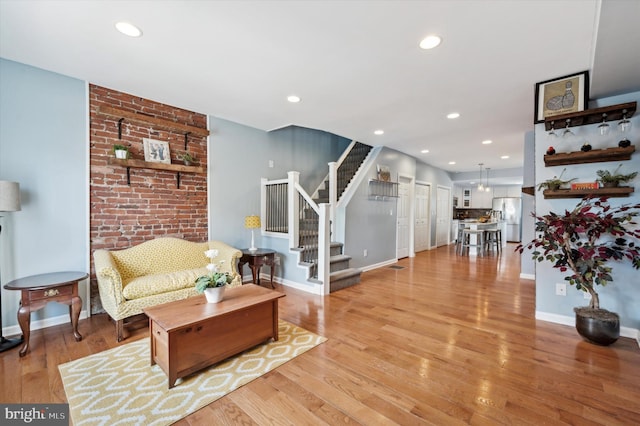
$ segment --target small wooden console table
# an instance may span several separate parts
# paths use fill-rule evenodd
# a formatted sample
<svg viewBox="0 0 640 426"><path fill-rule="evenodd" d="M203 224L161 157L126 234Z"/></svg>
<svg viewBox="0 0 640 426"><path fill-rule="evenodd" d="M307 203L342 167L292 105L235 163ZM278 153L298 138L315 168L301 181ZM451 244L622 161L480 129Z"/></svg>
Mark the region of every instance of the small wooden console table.
<svg viewBox="0 0 640 426"><path fill-rule="evenodd" d="M69 305L69 310L75 341L81 341L82 337L78 330L78 322L83 300L78 296L78 282L88 278L88 274L84 272L67 271L63 272L49 273L25 277L14 280L4 285L5 290L21 290L21 304L18 314L18 320L24 339L23 345L19 352L19 356L23 357L29 349L30 327L30 314L43 308L49 302L53 301Z"/></svg>
<svg viewBox="0 0 640 426"><path fill-rule="evenodd" d="M260 275L259 273L262 265L266 265L270 267L270 282L271 288L274 288L273 282L275 262L275 251L270 249L259 248L252 251L248 249L242 249L242 256L238 263L238 270L241 276L244 264L248 263L252 273L253 283L259 285L260 285Z"/></svg>

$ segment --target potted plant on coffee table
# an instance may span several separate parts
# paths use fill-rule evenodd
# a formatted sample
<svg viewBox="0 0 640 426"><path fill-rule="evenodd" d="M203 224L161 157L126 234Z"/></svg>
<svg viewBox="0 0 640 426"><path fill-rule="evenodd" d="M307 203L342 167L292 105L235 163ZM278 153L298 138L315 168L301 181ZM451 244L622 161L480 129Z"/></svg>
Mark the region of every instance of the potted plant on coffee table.
<svg viewBox="0 0 640 426"><path fill-rule="evenodd" d="M589 306L574 308L577 332L587 341L602 345L608 345L619 339L620 323L618 314L600 308L599 296L595 286L604 286L613 281L611 262L628 262L636 269L640 269L640 252L637 245L640 240L640 230L634 220L640 213L640 203L615 207L609 205L607 197L586 198L580 201L572 211L565 211L563 215L552 212L536 217L535 231L539 236L527 244L520 245L515 249L521 253L526 249L533 249L532 255L534 260L551 262L554 268L571 273L564 279L579 290L591 295Z"/></svg>
<svg viewBox="0 0 640 426"><path fill-rule="evenodd" d="M210 249L205 252L205 256L209 258L210 262L207 266L208 274L198 277L195 282L195 288L198 293L204 293L206 298L209 303L217 303L222 301L226 285L232 282L233 278L228 272L223 272L220 270L224 261L221 261L216 264L213 259L218 256L218 250Z"/></svg>

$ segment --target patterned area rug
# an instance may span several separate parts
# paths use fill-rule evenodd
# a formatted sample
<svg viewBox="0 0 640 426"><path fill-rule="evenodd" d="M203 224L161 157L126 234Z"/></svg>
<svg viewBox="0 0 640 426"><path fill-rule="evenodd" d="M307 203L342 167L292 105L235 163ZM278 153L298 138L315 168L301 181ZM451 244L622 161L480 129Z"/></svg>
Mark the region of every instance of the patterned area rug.
<svg viewBox="0 0 640 426"><path fill-rule="evenodd" d="M279 320L279 340L263 344L178 381L175 387L169 390L167 377L158 365L150 366L149 338L147 338L64 364L58 365L61 375L74 425L168 425L180 419L320 344L328 339L284 321Z"/></svg>

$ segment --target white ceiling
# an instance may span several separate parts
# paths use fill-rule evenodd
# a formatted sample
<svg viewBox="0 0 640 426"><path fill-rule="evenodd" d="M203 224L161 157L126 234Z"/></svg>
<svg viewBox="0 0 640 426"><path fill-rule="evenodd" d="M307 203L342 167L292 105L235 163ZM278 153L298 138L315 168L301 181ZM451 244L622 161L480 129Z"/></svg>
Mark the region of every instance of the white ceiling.
<svg viewBox="0 0 640 426"><path fill-rule="evenodd" d="M534 83L585 70L591 71L591 98L640 90L640 0L396 1L114 1L0 0L0 56L136 95L269 131L292 124L328 131L363 143L392 147L450 172L476 171L480 162L495 170L522 166L524 133L533 129ZM130 21L144 30L141 38L129 38L114 30L115 22ZM418 47L419 40L433 32L444 39L440 47L426 52ZM293 93L303 98L299 104L287 103L286 97ZM448 120L445 115L455 110L462 115L458 120ZM381 137L372 134L377 128L386 131ZM485 139L494 140L490 146L480 144Z"/></svg>

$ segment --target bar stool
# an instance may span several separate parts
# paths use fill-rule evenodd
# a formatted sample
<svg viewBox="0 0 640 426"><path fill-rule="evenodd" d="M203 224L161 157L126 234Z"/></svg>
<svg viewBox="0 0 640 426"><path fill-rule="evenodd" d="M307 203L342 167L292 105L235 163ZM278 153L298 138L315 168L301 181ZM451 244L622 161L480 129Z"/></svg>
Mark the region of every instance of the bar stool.
<svg viewBox="0 0 640 426"><path fill-rule="evenodd" d="M475 247L478 255L484 255L485 242L484 241L484 231L482 230L464 229L462 238L463 242L461 246L461 254L464 255L465 249L469 249L471 247ZM472 236L476 237L475 238L475 243L472 242Z"/></svg>
<svg viewBox="0 0 640 426"><path fill-rule="evenodd" d="M493 250L495 245L496 253L500 253L502 249L502 239L501 230L497 228L490 228L485 230L485 237L486 251Z"/></svg>

